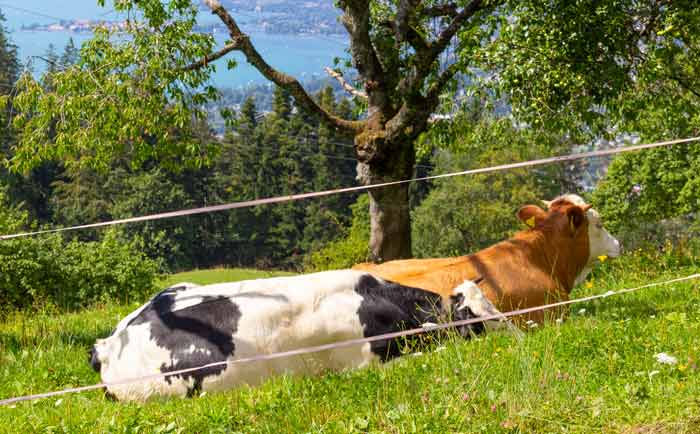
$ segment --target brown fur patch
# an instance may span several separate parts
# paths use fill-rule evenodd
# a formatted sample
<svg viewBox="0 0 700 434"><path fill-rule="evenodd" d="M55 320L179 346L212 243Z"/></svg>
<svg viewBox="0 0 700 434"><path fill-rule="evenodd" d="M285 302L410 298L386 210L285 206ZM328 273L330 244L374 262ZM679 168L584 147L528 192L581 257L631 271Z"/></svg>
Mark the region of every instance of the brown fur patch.
<svg viewBox="0 0 700 434"><path fill-rule="evenodd" d="M448 297L456 287L465 281L482 277L483 281L479 286L490 301L502 312L523 308L538 306L567 298L576 278L585 266L589 258L588 223L583 207L559 200L547 212L532 204L520 209L518 216L525 220L535 217L534 228L519 232L511 238L471 255L451 258L398 260L380 264L363 263L352 267L401 284L425 289ZM543 312L535 312L526 317L541 323L544 319ZM563 312L554 312L558 318Z"/></svg>

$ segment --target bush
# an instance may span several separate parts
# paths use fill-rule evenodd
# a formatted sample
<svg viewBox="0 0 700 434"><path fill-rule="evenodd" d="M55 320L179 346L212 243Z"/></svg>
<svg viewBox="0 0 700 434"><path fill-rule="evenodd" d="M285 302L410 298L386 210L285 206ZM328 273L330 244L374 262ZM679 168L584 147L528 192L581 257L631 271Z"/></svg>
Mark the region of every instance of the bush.
<svg viewBox="0 0 700 434"><path fill-rule="evenodd" d="M514 216L518 209L525 204L539 204L541 199L550 199L564 192L577 192L565 165L547 165L533 168L493 172L487 174L462 176L437 180L426 198L412 212L412 230L413 254L417 257L455 256L473 252L502 240L525 226ZM565 152L571 146L559 137L537 129L520 127L509 117L500 115L478 99L462 107L450 123L437 123L424 137L423 150L431 150L434 174L454 172L532 159Z"/></svg>
<svg viewBox="0 0 700 434"><path fill-rule="evenodd" d="M73 309L99 300L114 299L124 301L135 298L140 298L153 291L158 268L156 263L141 253L137 242L126 243L118 242L114 233L108 233L100 242L84 242L72 241L67 243L58 235L51 235L34 238L27 238L0 242L0 305L2 309L34 307L48 302L65 309Z"/></svg>
<svg viewBox="0 0 700 434"><path fill-rule="evenodd" d="M471 253L505 239L525 227L516 217L517 209L526 204L541 204L541 199L551 199L561 191L554 172L520 169L510 171L450 178L439 180L423 202L412 213L412 228L413 254L417 257L431 257L454 256ZM492 142L488 148L475 156L457 152L441 151L434 156L435 173L454 172L465 168L495 165L530 157L522 148L509 149L504 145L500 148Z"/></svg>
<svg viewBox="0 0 700 434"><path fill-rule="evenodd" d="M524 174L515 171L508 174L484 175L475 176L469 179L461 178L451 178L440 182L421 205L413 213L413 252L416 257L432 257L455 256L470 253L496 243L508 237L523 226L516 216L517 210L526 203L538 204L541 197L535 184Z"/></svg>
<svg viewBox="0 0 700 434"><path fill-rule="evenodd" d="M696 229L700 225L698 217L700 210L700 148L694 144L664 148L650 149L643 152L623 154L616 157L610 165L605 178L599 184L593 194L592 202L604 217L606 225L611 231L626 234L644 232L662 222L666 225L673 225L673 219L679 219L685 225L694 225ZM659 227L661 233L666 227Z"/></svg>
<svg viewBox="0 0 700 434"><path fill-rule="evenodd" d="M318 271L349 268L355 264L368 261L369 255L369 228L370 224L369 209L369 198L367 193L360 196L355 204L351 205L352 215L352 223L345 236L337 241L332 241L318 251L313 252L307 256L305 268L308 271Z"/></svg>
<svg viewBox="0 0 700 434"><path fill-rule="evenodd" d="M93 242L65 241L61 235L54 234L0 241L0 312L19 308L36 307L48 303L66 309L72 309L100 300L115 299L124 301L153 292L158 269L157 263L144 256L139 240L126 243L119 240L115 231L108 231L101 241ZM26 214L15 208L6 207L2 191L0 191L0 233L11 233L26 225Z"/></svg>

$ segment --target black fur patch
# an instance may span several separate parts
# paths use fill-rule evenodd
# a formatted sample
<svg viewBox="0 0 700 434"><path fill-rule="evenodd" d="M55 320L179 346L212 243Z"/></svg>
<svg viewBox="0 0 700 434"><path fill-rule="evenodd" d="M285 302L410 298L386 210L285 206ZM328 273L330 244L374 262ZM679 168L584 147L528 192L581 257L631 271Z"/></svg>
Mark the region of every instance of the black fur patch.
<svg viewBox="0 0 700 434"><path fill-rule="evenodd" d="M393 282L381 281L370 275L363 275L354 290L364 298L357 312L366 337L416 328L427 322L440 323L449 320L462 320L476 317L471 310L467 308L458 312L451 308L446 312L442 306L442 297L437 294L417 288L404 286ZM372 342L371 349L383 362L401 355L399 344L402 339L415 340L417 335L402 338ZM460 333L467 338L472 333L479 333L485 328L481 322L470 326L460 329Z"/></svg>
<svg viewBox="0 0 700 434"><path fill-rule="evenodd" d="M93 346L88 352L88 356L89 362L94 370L99 373L101 370L101 363L98 358L97 355L97 351L95 347Z"/></svg>
<svg viewBox="0 0 700 434"><path fill-rule="evenodd" d="M216 362L224 361L234 354L235 349L233 341L241 314L238 306L225 296L218 297L204 296L202 301L192 306L174 311L175 292L164 292L155 297L152 301L129 325L135 325L143 323L150 323L151 336L159 346L168 349L171 354L171 360L162 364L160 368L162 373L190 368ZM204 377L221 373L227 366L217 366L179 375L184 379L193 378L195 383L187 395L195 395L201 388ZM196 349L194 353L189 352L192 346ZM166 381L171 382L171 377L166 377Z"/></svg>

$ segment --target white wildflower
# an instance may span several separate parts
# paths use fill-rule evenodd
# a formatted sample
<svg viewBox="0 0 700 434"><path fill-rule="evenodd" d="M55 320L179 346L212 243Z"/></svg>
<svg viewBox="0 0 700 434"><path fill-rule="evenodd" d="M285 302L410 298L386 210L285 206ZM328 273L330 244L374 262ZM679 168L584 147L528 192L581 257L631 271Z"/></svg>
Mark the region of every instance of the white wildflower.
<svg viewBox="0 0 700 434"><path fill-rule="evenodd" d="M578 313L580 315L584 315L586 313L586 309L584 308L583 308L579 310Z"/></svg>
<svg viewBox="0 0 700 434"><path fill-rule="evenodd" d="M663 364L674 365L678 363L677 358L673 356L663 352L661 353L656 353L654 357L656 358L657 362Z"/></svg>

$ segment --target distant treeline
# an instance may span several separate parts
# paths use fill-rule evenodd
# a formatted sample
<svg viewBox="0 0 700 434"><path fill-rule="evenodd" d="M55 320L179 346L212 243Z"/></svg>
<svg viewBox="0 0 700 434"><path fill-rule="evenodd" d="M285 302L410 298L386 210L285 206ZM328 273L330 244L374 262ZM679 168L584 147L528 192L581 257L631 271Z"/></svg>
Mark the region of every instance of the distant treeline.
<svg viewBox="0 0 700 434"><path fill-rule="evenodd" d="M226 122L221 113L221 109L230 109L234 111L239 111L246 99L251 98L255 101L256 110L262 114L272 111L273 107L273 95L275 86L270 83L258 83L236 88L224 87L219 88L219 92L220 98L216 101L205 106L212 130L217 134L223 134L226 128ZM318 93L327 88L331 88L338 99L345 97L344 91L336 80L329 77L317 76L313 76L310 78L302 81L302 85L309 93Z"/></svg>

